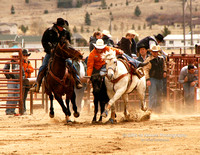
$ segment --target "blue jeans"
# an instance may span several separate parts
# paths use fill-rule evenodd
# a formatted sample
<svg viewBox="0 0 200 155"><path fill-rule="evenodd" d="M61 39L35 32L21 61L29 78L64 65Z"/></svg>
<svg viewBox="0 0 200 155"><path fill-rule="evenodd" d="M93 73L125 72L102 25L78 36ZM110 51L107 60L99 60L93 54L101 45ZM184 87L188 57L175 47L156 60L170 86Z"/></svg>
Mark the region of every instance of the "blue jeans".
<svg viewBox="0 0 200 155"><path fill-rule="evenodd" d="M160 79L150 78L151 86L149 86L149 108L156 111L156 109L159 113L160 112L160 108L162 107L160 107L162 103L163 85L162 79Z"/></svg>
<svg viewBox="0 0 200 155"><path fill-rule="evenodd" d="M7 87L9 89L19 89L20 85L18 84L8 84ZM5 112L7 113L5 114L14 113L15 112L15 108L7 108ZM16 105L18 101L7 101L6 104L8 107L10 104L15 104ZM8 94L8 97L19 97L19 94ZM8 90L8 92L19 92L19 90ZM8 83L11 82L16 82L14 81L8 81ZM14 105L10 105L12 106Z"/></svg>
<svg viewBox="0 0 200 155"><path fill-rule="evenodd" d="M75 66L74 67L74 63L73 65L70 59L66 59L67 64L71 67L73 67L73 68L76 72L76 74L75 74L78 79L80 80L80 78L78 74L77 75L78 72Z"/></svg>
<svg viewBox="0 0 200 155"><path fill-rule="evenodd" d="M50 57L51 59L51 54L46 54L43 60L42 65L39 69L38 75L39 77L40 72L47 67Z"/></svg>
<svg viewBox="0 0 200 155"><path fill-rule="evenodd" d="M195 87L191 87L190 84L190 82L185 83L183 84L184 94L184 99L186 106L194 106L194 102L195 92Z"/></svg>
<svg viewBox="0 0 200 155"><path fill-rule="evenodd" d="M132 65L136 68L138 68L138 67L141 62L133 58L132 58L126 54L125 53L123 54Z"/></svg>

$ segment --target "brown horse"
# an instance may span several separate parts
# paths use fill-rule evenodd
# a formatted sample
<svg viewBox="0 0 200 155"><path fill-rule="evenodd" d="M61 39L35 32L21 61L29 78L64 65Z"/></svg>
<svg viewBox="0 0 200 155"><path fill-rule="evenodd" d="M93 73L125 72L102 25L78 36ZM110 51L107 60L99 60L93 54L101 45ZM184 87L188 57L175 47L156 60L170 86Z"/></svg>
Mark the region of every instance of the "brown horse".
<svg viewBox="0 0 200 155"><path fill-rule="evenodd" d="M70 71L66 66L66 60L67 58L78 59L82 59L82 54L78 51L72 48L66 43L62 44L64 45L58 44L57 46L55 50L54 49L53 59L49 61L48 67L48 71L44 79L45 87L45 91L48 96L49 94L50 102L51 102L49 115L52 119L54 116L53 100L54 96L55 98L59 103L62 108L62 109L66 116L66 121L68 122L70 121L69 117L71 114L69 108L69 99L71 99L73 95L74 91L75 80L70 72ZM74 114L75 118L79 116L76 105L73 105ZM66 94L66 100L67 108L64 104L62 97L62 96Z"/></svg>

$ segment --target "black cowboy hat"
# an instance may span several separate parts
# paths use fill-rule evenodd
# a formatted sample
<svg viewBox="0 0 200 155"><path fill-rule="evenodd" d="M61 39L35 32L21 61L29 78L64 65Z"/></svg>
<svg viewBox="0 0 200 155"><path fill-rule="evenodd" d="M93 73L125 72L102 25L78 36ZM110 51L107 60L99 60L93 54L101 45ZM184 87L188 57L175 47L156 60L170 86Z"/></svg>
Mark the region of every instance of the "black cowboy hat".
<svg viewBox="0 0 200 155"><path fill-rule="evenodd" d="M161 42L165 41L163 40L164 38L162 34L157 34L159 35L154 35L156 39L160 41Z"/></svg>
<svg viewBox="0 0 200 155"><path fill-rule="evenodd" d="M67 27L68 25L69 27L69 24L67 20L64 20L64 21Z"/></svg>
<svg viewBox="0 0 200 155"><path fill-rule="evenodd" d="M148 48L144 45L146 44L141 43L143 44L139 44L137 47L138 51L140 48L144 48L146 49Z"/></svg>
<svg viewBox="0 0 200 155"><path fill-rule="evenodd" d="M66 22L64 21L67 21L62 18L57 18L57 22L56 23L52 23L54 24L62 27L64 26Z"/></svg>
<svg viewBox="0 0 200 155"><path fill-rule="evenodd" d="M28 53L28 52L25 48L22 52L23 56L30 56L31 54L32 53Z"/></svg>

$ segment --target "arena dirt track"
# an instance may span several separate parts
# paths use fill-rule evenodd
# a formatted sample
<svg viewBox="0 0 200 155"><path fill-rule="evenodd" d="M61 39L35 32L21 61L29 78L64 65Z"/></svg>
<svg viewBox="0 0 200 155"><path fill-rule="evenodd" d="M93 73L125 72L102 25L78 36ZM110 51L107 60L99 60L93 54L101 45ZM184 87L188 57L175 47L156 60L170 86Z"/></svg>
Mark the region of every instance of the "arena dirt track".
<svg viewBox="0 0 200 155"><path fill-rule="evenodd" d="M34 115L12 116L6 116L3 109L0 112L0 154L192 154L192 155L200 153L200 114L192 115L176 115L172 114L168 115L158 115L152 114L150 121L140 122L128 122L120 121L123 113L117 113L118 117L118 124L96 124L98 125L91 124L93 113L91 110L89 114L84 110L79 118L71 125L65 125L65 118L58 104L56 105L55 112L55 118L51 119L45 112L44 109L34 109ZM106 118L102 121L106 122ZM73 116L71 120L74 120Z"/></svg>

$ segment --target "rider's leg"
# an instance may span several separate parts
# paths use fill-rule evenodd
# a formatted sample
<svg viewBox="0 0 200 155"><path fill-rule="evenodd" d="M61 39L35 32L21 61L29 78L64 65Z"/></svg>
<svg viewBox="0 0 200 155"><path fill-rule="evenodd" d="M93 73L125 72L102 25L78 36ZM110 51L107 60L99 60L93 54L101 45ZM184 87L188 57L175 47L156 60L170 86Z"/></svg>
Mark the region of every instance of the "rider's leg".
<svg viewBox="0 0 200 155"><path fill-rule="evenodd" d="M48 63L51 56L50 54L46 54L41 67L40 66L37 78L36 83L33 88L30 89L30 90L35 92L39 92L40 87L42 82L42 80L45 75Z"/></svg>
<svg viewBox="0 0 200 155"><path fill-rule="evenodd" d="M126 54L124 53L123 52L123 56L125 56L127 60L128 60L130 64L134 66L135 68L142 67L148 64L148 62L146 63L144 63L133 58L132 58Z"/></svg>
<svg viewBox="0 0 200 155"><path fill-rule="evenodd" d="M103 65L100 70L100 73L98 73L102 76L105 76L107 73L106 65Z"/></svg>
<svg viewBox="0 0 200 155"><path fill-rule="evenodd" d="M76 68L69 59L66 59L66 61L68 65L68 67L69 65L72 71L72 74L76 82L76 88L79 89L80 89L84 86L82 84L79 76Z"/></svg>

